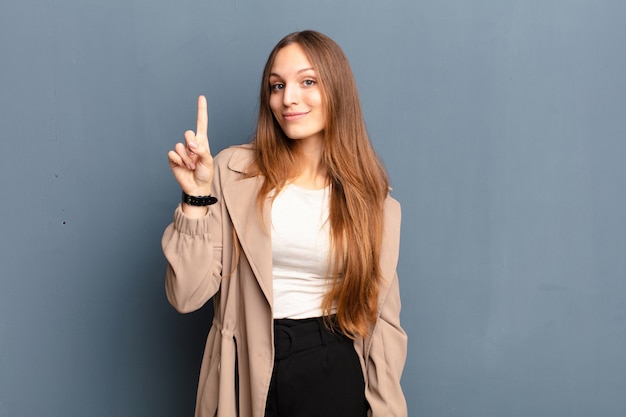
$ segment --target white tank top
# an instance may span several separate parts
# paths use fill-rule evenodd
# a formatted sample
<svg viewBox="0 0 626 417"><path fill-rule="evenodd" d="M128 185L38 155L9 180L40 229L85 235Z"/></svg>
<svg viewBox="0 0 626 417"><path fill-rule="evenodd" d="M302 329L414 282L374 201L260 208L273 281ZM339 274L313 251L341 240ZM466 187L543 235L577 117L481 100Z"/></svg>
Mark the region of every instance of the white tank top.
<svg viewBox="0 0 626 417"><path fill-rule="evenodd" d="M305 189L289 183L275 198L272 208L272 250L273 274L274 319L285 318L298 319L322 316L321 301L328 290L329 254L329 228L328 224L329 188L318 190Z"/></svg>

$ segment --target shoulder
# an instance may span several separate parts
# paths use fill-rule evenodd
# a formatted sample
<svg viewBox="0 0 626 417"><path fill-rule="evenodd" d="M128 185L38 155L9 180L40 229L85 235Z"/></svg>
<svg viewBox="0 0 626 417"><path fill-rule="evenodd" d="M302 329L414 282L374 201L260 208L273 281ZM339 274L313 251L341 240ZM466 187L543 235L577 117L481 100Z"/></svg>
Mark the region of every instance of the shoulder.
<svg viewBox="0 0 626 417"><path fill-rule="evenodd" d="M399 202L390 195L385 198L383 210L384 210L384 215L385 223L390 224L396 224L399 226L401 218L401 206Z"/></svg>
<svg viewBox="0 0 626 417"><path fill-rule="evenodd" d="M389 212L394 213L392 214L400 215L401 211L401 206L399 202L394 198L390 195L388 195L385 200L384 205L384 209L386 213Z"/></svg>
<svg viewBox="0 0 626 417"><path fill-rule="evenodd" d="M246 173L255 158L255 149L253 144L243 144L239 145L231 146L219 152L214 158L214 165L219 169L227 168L238 173Z"/></svg>
<svg viewBox="0 0 626 417"><path fill-rule="evenodd" d="M384 245L389 245L398 249L401 229L401 207L399 202L392 197L388 195L384 201L383 214L383 237Z"/></svg>

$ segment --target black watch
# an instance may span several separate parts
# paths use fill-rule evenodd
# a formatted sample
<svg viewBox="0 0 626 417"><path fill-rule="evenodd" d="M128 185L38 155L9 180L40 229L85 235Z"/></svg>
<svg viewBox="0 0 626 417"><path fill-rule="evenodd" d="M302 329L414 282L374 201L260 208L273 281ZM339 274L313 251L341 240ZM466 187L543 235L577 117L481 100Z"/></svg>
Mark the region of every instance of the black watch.
<svg viewBox="0 0 626 417"><path fill-rule="evenodd" d="M218 199L212 196L191 196L187 194L183 191L182 194L182 202L192 206L208 206L217 203Z"/></svg>

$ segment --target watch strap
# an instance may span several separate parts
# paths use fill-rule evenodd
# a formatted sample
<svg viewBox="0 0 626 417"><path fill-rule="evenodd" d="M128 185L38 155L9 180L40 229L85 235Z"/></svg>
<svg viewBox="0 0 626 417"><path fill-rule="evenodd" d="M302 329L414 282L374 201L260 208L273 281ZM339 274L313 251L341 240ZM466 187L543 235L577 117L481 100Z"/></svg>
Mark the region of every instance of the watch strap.
<svg viewBox="0 0 626 417"><path fill-rule="evenodd" d="M192 206L208 206L217 203L218 199L213 196L191 196L187 194L183 191L182 194L182 202Z"/></svg>

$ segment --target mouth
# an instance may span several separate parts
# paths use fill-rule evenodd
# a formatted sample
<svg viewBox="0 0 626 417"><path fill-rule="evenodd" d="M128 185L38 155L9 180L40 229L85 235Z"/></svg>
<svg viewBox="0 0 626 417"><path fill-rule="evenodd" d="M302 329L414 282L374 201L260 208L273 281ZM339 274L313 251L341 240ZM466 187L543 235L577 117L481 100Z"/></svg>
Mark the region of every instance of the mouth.
<svg viewBox="0 0 626 417"><path fill-rule="evenodd" d="M308 112L295 112L283 113L283 119L286 121L294 121L300 119L308 114L310 112L306 111Z"/></svg>

